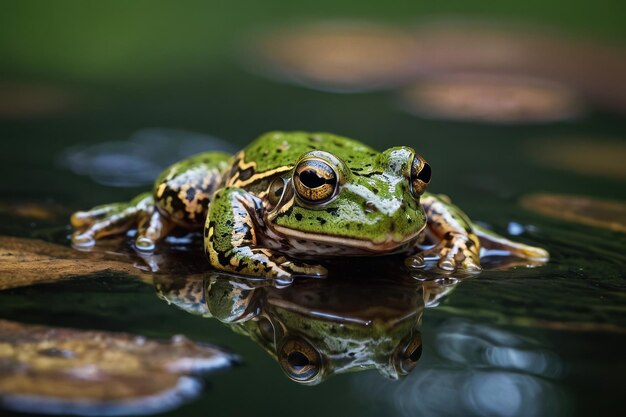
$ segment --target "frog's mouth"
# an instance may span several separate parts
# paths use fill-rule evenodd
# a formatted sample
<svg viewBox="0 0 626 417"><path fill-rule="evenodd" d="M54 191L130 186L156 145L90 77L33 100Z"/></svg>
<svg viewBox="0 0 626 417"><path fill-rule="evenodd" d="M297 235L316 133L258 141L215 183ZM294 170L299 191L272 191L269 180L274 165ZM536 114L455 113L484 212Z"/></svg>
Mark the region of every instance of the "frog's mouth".
<svg viewBox="0 0 626 417"><path fill-rule="evenodd" d="M284 239L287 239L290 247L299 253L307 254L312 256L321 255L329 256L354 255L368 255L389 254L401 252L414 245L423 231L425 226L411 234L399 240L394 239L393 235L389 234L386 239L379 242L375 242L368 239L362 239L308 232L305 232L273 224L268 230L277 236L269 236L269 239L277 239L285 244Z"/></svg>

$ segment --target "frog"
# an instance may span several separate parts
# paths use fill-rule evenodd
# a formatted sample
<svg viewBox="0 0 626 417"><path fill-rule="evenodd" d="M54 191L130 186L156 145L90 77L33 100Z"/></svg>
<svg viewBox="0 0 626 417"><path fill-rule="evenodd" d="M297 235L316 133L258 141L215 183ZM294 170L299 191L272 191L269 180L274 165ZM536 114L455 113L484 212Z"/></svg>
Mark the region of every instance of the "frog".
<svg viewBox="0 0 626 417"><path fill-rule="evenodd" d="M446 196L427 191L432 175L431 165L410 146L398 146L379 151L356 140L330 133L295 131L271 131L260 136L234 155L221 152L206 152L192 156L167 168L156 180L152 191L140 194L131 201L100 205L86 211L75 212L71 217L73 246L80 249L92 247L101 238L126 233L136 227L134 246L138 252L150 253L177 228L203 233L204 251L211 266L215 269L247 276L268 277L288 281L298 276L325 277L329 273L324 261L344 257L401 255L407 268L418 269L428 266L451 273L457 271L475 273L481 272L481 248L523 259L545 261L550 257L545 249L512 241L476 224Z"/></svg>
<svg viewBox="0 0 626 417"><path fill-rule="evenodd" d="M395 381L405 377L417 367L423 348L422 322L425 309L435 307L460 281L429 280L419 281L403 275L391 277L384 274L390 267L378 268L374 266L363 271L335 280L303 279L288 286L277 286L272 279L256 280L215 271L203 276L186 277L157 275L153 283L158 297L188 313L219 321L236 333L250 339L270 355L289 379L301 385L317 385L336 375L348 372L376 370L384 377ZM353 278L358 279L360 285L354 286Z"/></svg>

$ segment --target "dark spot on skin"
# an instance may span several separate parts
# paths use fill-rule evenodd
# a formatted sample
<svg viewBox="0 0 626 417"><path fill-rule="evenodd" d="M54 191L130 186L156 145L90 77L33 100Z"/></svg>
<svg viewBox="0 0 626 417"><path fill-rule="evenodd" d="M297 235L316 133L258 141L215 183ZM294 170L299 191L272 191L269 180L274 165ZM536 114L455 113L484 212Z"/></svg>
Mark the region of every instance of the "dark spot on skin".
<svg viewBox="0 0 626 417"><path fill-rule="evenodd" d="M371 191L375 194L378 194L379 193L379 189L375 187L371 187Z"/></svg>
<svg viewBox="0 0 626 417"><path fill-rule="evenodd" d="M330 214L334 216L338 216L337 215L338 208L327 208L325 211Z"/></svg>
<svg viewBox="0 0 626 417"><path fill-rule="evenodd" d="M249 179L254 174L254 170L251 166L250 168L248 168L239 172L239 180L240 180L244 181Z"/></svg>
<svg viewBox="0 0 626 417"><path fill-rule="evenodd" d="M218 261L220 265L229 265L230 256L227 255L227 253L218 252L217 254L218 256Z"/></svg>
<svg viewBox="0 0 626 417"><path fill-rule="evenodd" d="M409 224L412 224L413 220L409 217L408 216L407 221Z"/></svg>
<svg viewBox="0 0 626 417"><path fill-rule="evenodd" d="M320 225L324 225L327 221L324 219L320 217L315 218L317 219L320 224Z"/></svg>
<svg viewBox="0 0 626 417"><path fill-rule="evenodd" d="M301 213L297 213L295 214L295 218L297 221L301 221L303 217Z"/></svg>

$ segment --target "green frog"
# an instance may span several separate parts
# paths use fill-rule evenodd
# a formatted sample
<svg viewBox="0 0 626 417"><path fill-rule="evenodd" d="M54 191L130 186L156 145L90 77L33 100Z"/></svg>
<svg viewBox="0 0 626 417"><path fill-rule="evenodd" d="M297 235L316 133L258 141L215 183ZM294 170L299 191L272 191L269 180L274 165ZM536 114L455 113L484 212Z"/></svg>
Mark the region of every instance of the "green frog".
<svg viewBox="0 0 626 417"><path fill-rule="evenodd" d="M283 371L293 381L307 385L315 385L336 374L348 372L375 369L387 378L398 379L410 373L416 366L422 354L422 336L420 330L424 309L435 305L453 289L457 282L436 280L420 281L398 274L387 278L385 273L390 269L388 264L385 268L370 267L366 273L344 275L336 280L303 279L283 288L276 287L273 280L253 280L214 272L202 278L190 277L181 281L180 277L155 276L154 286L159 297L189 313L218 320L237 333L248 337L258 344L276 360ZM353 278L358 280L359 285L354 285Z"/></svg>
<svg viewBox="0 0 626 417"><path fill-rule="evenodd" d="M210 263L215 269L246 275L290 280L295 276L326 276L328 271L319 261L335 257L404 254L406 265L414 269L433 264L441 271L477 272L481 270L480 261L481 248L496 249L516 257L532 260L546 260L549 254L543 249L513 242L476 225L445 196L427 193L433 170L424 158L408 146L395 147L379 152L355 140L328 133L288 132L270 132L261 136L235 155L218 152L202 153L170 166L157 179L152 192L141 194L130 202L107 204L73 214L71 222L75 230L72 240L76 247L90 247L103 237L123 233L136 226L135 246L138 251L149 252L175 228L203 230L205 252Z"/></svg>

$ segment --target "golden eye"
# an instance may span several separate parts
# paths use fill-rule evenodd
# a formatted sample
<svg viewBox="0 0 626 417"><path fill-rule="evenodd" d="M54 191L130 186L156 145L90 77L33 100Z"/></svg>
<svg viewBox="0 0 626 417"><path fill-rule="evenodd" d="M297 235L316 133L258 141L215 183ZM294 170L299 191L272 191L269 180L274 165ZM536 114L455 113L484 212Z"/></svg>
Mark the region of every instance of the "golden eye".
<svg viewBox="0 0 626 417"><path fill-rule="evenodd" d="M299 197L306 202L319 204L327 201L334 196L337 189L337 174L333 168L327 163L318 159L309 159L301 161L296 167L293 176L294 187Z"/></svg>
<svg viewBox="0 0 626 417"><path fill-rule="evenodd" d="M283 194L285 188L284 185L285 182L283 178L279 177L273 180L268 189L267 193L267 197L270 203L273 207L278 204Z"/></svg>
<svg viewBox="0 0 626 417"><path fill-rule="evenodd" d="M303 338L298 338L294 337L285 341L279 349L279 363L289 378L295 381L309 383L319 374L322 367L322 360L318 351L307 341Z"/></svg>
<svg viewBox="0 0 626 417"><path fill-rule="evenodd" d="M431 168L429 164L420 156L416 155L413 160L411 168L411 174L410 178L411 190L415 197L421 196L425 191L431 179Z"/></svg>
<svg viewBox="0 0 626 417"><path fill-rule="evenodd" d="M395 355L395 367L399 373L405 375L412 371L416 366L422 354L422 341L420 333L418 331L409 338L409 340L400 345Z"/></svg>

